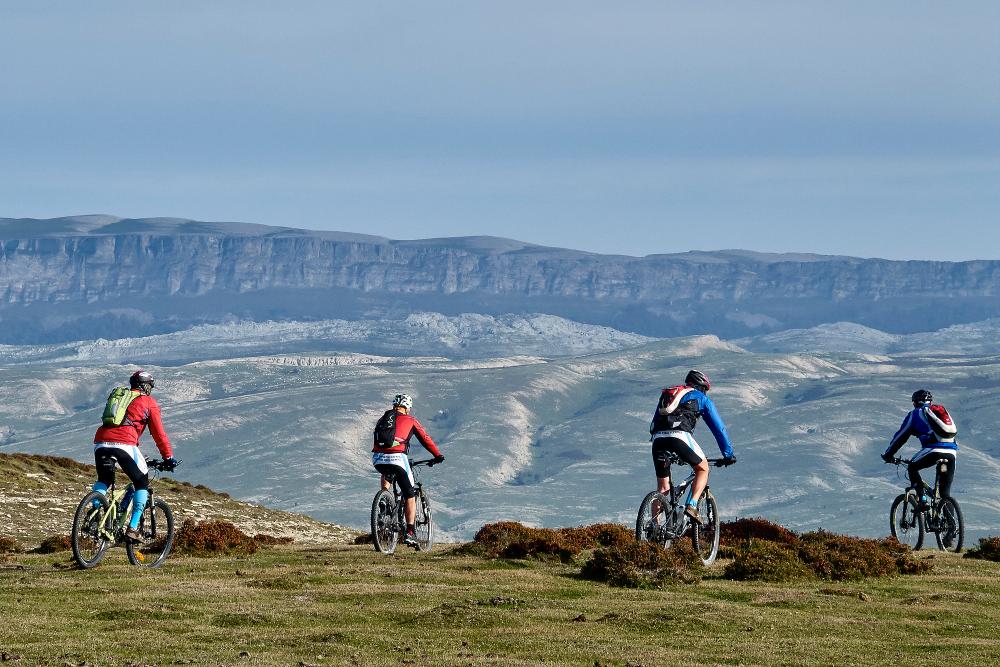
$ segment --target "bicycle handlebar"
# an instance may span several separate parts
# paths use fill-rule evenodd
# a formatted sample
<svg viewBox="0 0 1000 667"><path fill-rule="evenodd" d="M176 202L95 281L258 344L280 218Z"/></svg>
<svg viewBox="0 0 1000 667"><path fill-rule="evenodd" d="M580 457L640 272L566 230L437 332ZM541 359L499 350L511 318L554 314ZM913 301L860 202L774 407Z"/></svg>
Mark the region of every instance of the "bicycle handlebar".
<svg viewBox="0 0 1000 667"><path fill-rule="evenodd" d="M423 460L415 461L411 460L410 463L411 466L418 466L425 465L431 467L435 464L434 459L427 459Z"/></svg>
<svg viewBox="0 0 1000 667"><path fill-rule="evenodd" d="M181 460L175 460L174 465L168 465L163 459L146 459L147 466L154 468L157 470L165 472L172 472L176 466L180 464Z"/></svg>
<svg viewBox="0 0 1000 667"><path fill-rule="evenodd" d="M723 457L721 458L707 458L706 461L711 465L715 467L726 467L735 463L735 459L728 459ZM669 452L669 459L672 464L683 464L687 465L687 462L682 459L675 452Z"/></svg>

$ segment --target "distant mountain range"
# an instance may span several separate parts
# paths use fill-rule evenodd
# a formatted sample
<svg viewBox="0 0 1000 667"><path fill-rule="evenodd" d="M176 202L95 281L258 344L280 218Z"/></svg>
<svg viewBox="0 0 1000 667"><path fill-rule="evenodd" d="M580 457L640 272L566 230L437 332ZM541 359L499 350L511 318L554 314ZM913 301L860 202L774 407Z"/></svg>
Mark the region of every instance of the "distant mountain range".
<svg viewBox="0 0 1000 667"><path fill-rule="evenodd" d="M414 313L546 314L654 337L709 333L727 337L756 335L847 320L896 334L935 330L954 324L984 320L1000 314L1000 261L909 262L798 254L765 254L742 251L695 252L639 257L595 254L490 237L472 237L399 241L376 236L168 218L128 219L99 215L49 219L0 219L0 343L43 343L168 333L197 324L244 320L395 320Z"/></svg>

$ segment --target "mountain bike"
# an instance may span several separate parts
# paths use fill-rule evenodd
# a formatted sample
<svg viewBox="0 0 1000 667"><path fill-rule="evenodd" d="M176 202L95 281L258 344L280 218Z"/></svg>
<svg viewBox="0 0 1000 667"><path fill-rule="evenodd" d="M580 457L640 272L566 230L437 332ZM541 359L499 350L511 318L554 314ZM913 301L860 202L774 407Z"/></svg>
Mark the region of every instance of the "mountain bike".
<svg viewBox="0 0 1000 667"><path fill-rule="evenodd" d="M92 491L83 498L74 515L71 537L73 557L82 569L90 569L99 564L110 547L124 544L129 561L134 565L152 568L160 567L166 559L172 547L174 538L174 524L172 510L162 499L155 498L151 483L148 489L149 496L141 516L138 530L142 537L138 540L128 539L125 534L133 509L134 486L130 483L125 489L118 489L113 483L106 493ZM151 479L157 479L159 472L172 471L172 467L159 459L146 459L147 466L155 472Z"/></svg>
<svg viewBox="0 0 1000 667"><path fill-rule="evenodd" d="M404 510L405 504L398 482L392 474L386 477L391 481L392 490L381 489L374 497L371 512L371 528L375 550L385 554L394 554L400 536L406 531L406 526ZM415 500L416 504L415 525L418 551L430 551L433 546L433 526L432 513L428 496L419 479L417 467L425 465L429 467L434 465L434 459L410 461L417 493Z"/></svg>
<svg viewBox="0 0 1000 667"><path fill-rule="evenodd" d="M683 482L671 486L668 493L662 494L656 490L647 494L640 505L636 521L635 534L638 541L654 542L668 548L674 540L690 535L693 547L705 565L711 565L717 557L720 539L719 518L716 501L707 484L697 504L697 510L703 522L700 526L684 513L688 493L695 476L693 471ZM719 468L729 465L724 458L708 459L709 464ZM674 453L669 453L668 472L671 464L686 464L683 460Z"/></svg>
<svg viewBox="0 0 1000 667"><path fill-rule="evenodd" d="M919 491L911 486L894 499L890 509L890 527L892 536L900 542L909 546L915 551L922 548L926 532L933 532L939 550L960 552L964 541L964 522L959 504L953 498L940 495L940 476L946 468L947 463L946 459L939 459L935 466L935 482L932 490L925 482ZM908 465L912 461L895 457L891 462L897 465ZM921 506L920 498L926 494L932 499L928 506Z"/></svg>

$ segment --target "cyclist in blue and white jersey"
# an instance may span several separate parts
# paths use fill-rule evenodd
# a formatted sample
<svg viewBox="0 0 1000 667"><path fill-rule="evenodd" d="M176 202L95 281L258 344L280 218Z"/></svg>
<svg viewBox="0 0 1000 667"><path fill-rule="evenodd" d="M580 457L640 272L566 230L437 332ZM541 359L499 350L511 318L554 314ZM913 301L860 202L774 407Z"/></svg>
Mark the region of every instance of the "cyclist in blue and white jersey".
<svg viewBox="0 0 1000 667"><path fill-rule="evenodd" d="M699 417L703 417L713 434L724 459L722 465L734 464L736 459L726 428L713 403L707 394L711 386L709 379L699 370L690 370L685 379L685 384L664 389L658 402L650 427L654 465L660 493L668 493L670 488L669 469L669 453L673 452L694 469L695 477L686 502L685 513L696 522L701 523L697 508L697 503L709 480L709 467L705 455L692 434Z"/></svg>
<svg viewBox="0 0 1000 667"><path fill-rule="evenodd" d="M921 503L925 508L930 502L929 497L923 494L924 486L919 471L934 466L941 458L946 461L945 471L940 477L940 492L943 497L949 497L957 461L958 444L954 441L957 428L947 411L942 406L932 405L933 398L931 392L922 388L911 395L913 409L907 414L898 430L881 456L886 463L892 463L896 453L912 435L921 442L921 449L911 460L907 469L912 488L921 493Z"/></svg>

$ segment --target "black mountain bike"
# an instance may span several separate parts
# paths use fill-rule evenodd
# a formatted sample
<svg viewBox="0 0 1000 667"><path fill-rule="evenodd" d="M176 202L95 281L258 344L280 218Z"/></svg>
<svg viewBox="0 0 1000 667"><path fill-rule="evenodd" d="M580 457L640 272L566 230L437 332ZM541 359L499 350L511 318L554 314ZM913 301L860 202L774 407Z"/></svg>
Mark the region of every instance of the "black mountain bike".
<svg viewBox="0 0 1000 667"><path fill-rule="evenodd" d="M174 537L174 524L172 510L162 499L155 498L151 483L148 489L148 499L142 513L138 529L141 535L140 540L131 540L124 535L132 514L134 489L131 483L124 489L117 489L115 483L104 493L93 490L82 499L75 513L72 527L71 540L73 556L79 566L84 569L92 568L100 563L109 547L124 544L129 560L133 565L154 568L163 564L172 548ZM147 467L158 472L172 471L173 467L158 459L152 460L146 459Z"/></svg>
<svg viewBox="0 0 1000 667"><path fill-rule="evenodd" d="M940 459L935 466L935 480L933 490L924 483L920 493L915 488L909 487L893 501L890 511L890 526L892 536L902 543L908 545L914 550L919 550L923 545L926 532L933 532L939 550L958 552L962 549L964 538L964 522L959 505L954 499L940 494L940 476L946 468L947 463L946 459ZM921 506L920 497L925 494L931 498L931 503L927 506ZM910 460L896 458L891 461L898 466L910 464Z"/></svg>
<svg viewBox="0 0 1000 667"><path fill-rule="evenodd" d="M689 486L694 482L694 471L684 481L672 486L666 495L653 490L643 499L637 515L635 532L637 540L654 542L668 548L674 540L690 535L693 546L705 565L711 565L717 557L720 539L719 518L716 501L707 484L698 502L697 509L703 523L699 525L691 520L684 512ZM669 453L668 472L671 464L686 464L675 453ZM726 459L707 459L714 467L724 467Z"/></svg>
<svg viewBox="0 0 1000 667"><path fill-rule="evenodd" d="M400 538L406 530L404 510L405 504L395 475L386 476L392 482L392 491L382 489L374 496L371 512L371 530L376 551L386 554L393 554ZM419 479L417 467L425 465L429 467L434 465L434 459L410 461L417 493L415 500L416 505L415 526L418 551L430 551L433 546L433 528L432 513L428 497Z"/></svg>

